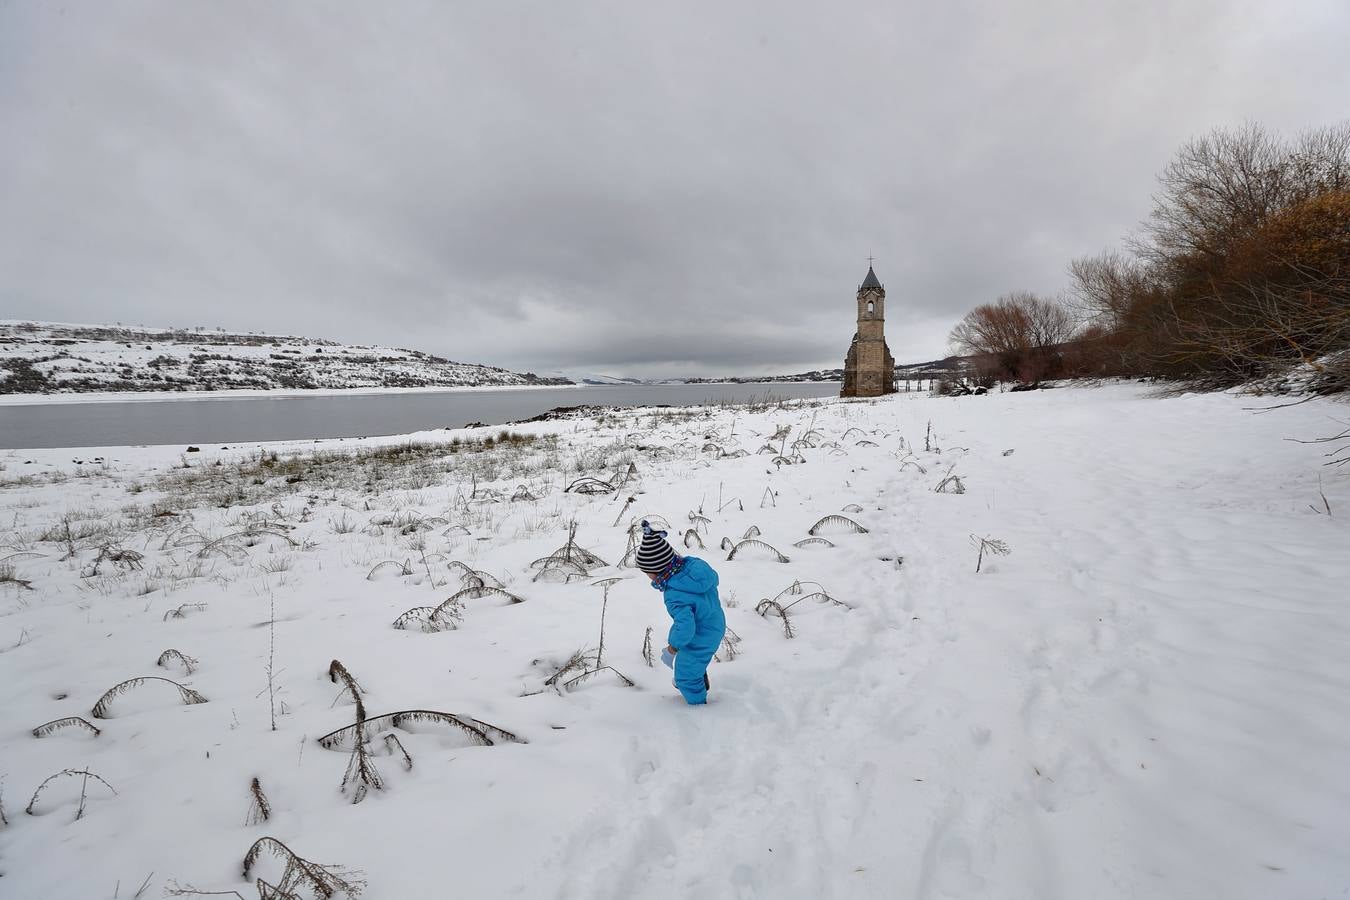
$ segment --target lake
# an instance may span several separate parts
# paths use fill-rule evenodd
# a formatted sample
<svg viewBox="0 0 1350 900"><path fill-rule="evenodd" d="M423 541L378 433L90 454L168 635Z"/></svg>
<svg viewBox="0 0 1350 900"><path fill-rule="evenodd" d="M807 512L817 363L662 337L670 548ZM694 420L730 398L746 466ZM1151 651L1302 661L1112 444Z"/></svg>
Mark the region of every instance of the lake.
<svg viewBox="0 0 1350 900"><path fill-rule="evenodd" d="M22 449L173 444L197 444L388 435L446 427L460 427L473 422L495 425L529 418L560 406L591 405L624 407L661 405L686 406L715 402L736 402L765 397L806 398L837 396L841 385L837 383L795 383L579 386L575 387L300 396L211 398L209 394L170 399L49 403L0 407L0 449Z"/></svg>

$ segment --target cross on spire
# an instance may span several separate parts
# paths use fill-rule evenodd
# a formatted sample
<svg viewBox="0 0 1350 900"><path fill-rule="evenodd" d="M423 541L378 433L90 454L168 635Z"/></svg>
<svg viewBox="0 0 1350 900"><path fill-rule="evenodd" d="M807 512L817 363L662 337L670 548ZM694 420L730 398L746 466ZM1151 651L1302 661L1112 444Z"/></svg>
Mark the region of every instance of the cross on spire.
<svg viewBox="0 0 1350 900"><path fill-rule="evenodd" d="M874 257L869 255L868 259L869 263L869 268L871 268L872 264L874 261Z"/></svg>

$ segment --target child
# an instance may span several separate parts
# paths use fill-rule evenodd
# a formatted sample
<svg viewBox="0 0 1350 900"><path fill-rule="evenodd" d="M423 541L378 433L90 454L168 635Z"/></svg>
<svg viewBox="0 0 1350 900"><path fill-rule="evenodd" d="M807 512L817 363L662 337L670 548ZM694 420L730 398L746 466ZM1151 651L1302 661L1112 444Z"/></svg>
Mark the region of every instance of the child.
<svg viewBox="0 0 1350 900"><path fill-rule="evenodd" d="M666 608L673 621L668 638L668 645L662 652L662 661L673 668L675 685L689 705L706 704L709 685L706 670L725 633L726 623L717 590L719 577L709 564L699 558L678 556L665 539L667 532L654 530L647 521L642 521L643 536L636 555L636 566L649 575L653 588L662 592Z"/></svg>

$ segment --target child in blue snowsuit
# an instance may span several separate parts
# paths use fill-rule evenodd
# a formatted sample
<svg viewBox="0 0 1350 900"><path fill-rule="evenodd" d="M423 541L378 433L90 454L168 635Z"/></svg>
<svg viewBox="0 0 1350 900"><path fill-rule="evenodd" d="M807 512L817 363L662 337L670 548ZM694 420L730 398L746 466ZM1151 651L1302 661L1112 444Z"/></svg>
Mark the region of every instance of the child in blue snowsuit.
<svg viewBox="0 0 1350 900"><path fill-rule="evenodd" d="M643 537L636 556L637 567L649 575L653 588L662 592L666 608L673 621L666 648L662 652L662 661L673 668L675 685L689 705L706 704L709 684L706 670L725 633L726 623L717 590L718 575L708 563L699 558L678 556L665 539L667 532L653 530L647 521L642 521Z"/></svg>

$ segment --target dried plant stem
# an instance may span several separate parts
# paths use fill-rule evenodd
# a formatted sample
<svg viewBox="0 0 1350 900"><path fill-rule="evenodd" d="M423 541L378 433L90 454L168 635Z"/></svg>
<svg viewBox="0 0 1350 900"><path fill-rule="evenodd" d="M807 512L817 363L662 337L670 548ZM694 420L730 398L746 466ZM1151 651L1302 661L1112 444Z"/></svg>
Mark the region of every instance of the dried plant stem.
<svg viewBox="0 0 1350 900"><path fill-rule="evenodd" d="M63 769L45 779L34 792L25 812L30 815L34 815L33 810L42 792L51 781L64 776L69 777L78 776L82 777L82 788L80 808L76 818L80 818L83 814L85 799L85 790L89 777L94 779L105 786L112 793L116 795L117 791L101 777L85 769Z"/></svg>
<svg viewBox="0 0 1350 900"><path fill-rule="evenodd" d="M32 734L37 738L47 737L56 731L68 727L79 727L88 730L97 738L102 731L81 717L74 716L62 718L48 722L33 729Z"/></svg>
<svg viewBox="0 0 1350 900"><path fill-rule="evenodd" d="M108 718L112 701L118 696L151 681L158 681L167 683L173 686L178 690L183 701L187 705L193 705L207 702L206 698L195 691L169 679L156 676L145 676L129 679L109 689L98 701L93 708L92 713L95 718Z"/></svg>
<svg viewBox="0 0 1350 900"><path fill-rule="evenodd" d="M184 654L177 650L172 648L166 650L161 653L157 660L158 666L167 668L169 663L176 661L182 666L186 675L192 674L199 661L195 658Z"/></svg>
<svg viewBox="0 0 1350 900"><path fill-rule="evenodd" d="M269 590L269 652L266 670L269 699L269 707L271 727L272 732L277 730L276 717L275 684L274 676L275 670L274 664L275 656L275 626L276 622L274 593ZM254 785L258 784L255 778Z"/></svg>
<svg viewBox="0 0 1350 900"><path fill-rule="evenodd" d="M600 634L596 658L596 668L603 668L603 655L605 631L605 621L607 609L608 587L605 588L602 603L602 614L600 624Z"/></svg>
<svg viewBox="0 0 1350 900"><path fill-rule="evenodd" d="M252 845L243 860L242 873L244 878L249 878L261 855L266 852L280 860L284 866L283 876L268 895L273 897L294 896L294 889L305 889L325 898L332 898L340 894L356 898L364 887L364 880L359 873L349 872L338 867L318 864L301 858L280 841L271 837L262 837Z"/></svg>
<svg viewBox="0 0 1350 900"><path fill-rule="evenodd" d="M386 747L392 752L396 749L403 757L407 770L411 771L413 767L413 761L411 756L406 750L397 736L392 733L386 733L383 737Z"/></svg>
<svg viewBox="0 0 1350 900"><path fill-rule="evenodd" d="M251 801L249 810L246 817L246 825L251 826L257 825L269 820L271 813L270 806L262 790L259 779L255 776L251 782L250 787Z"/></svg>

